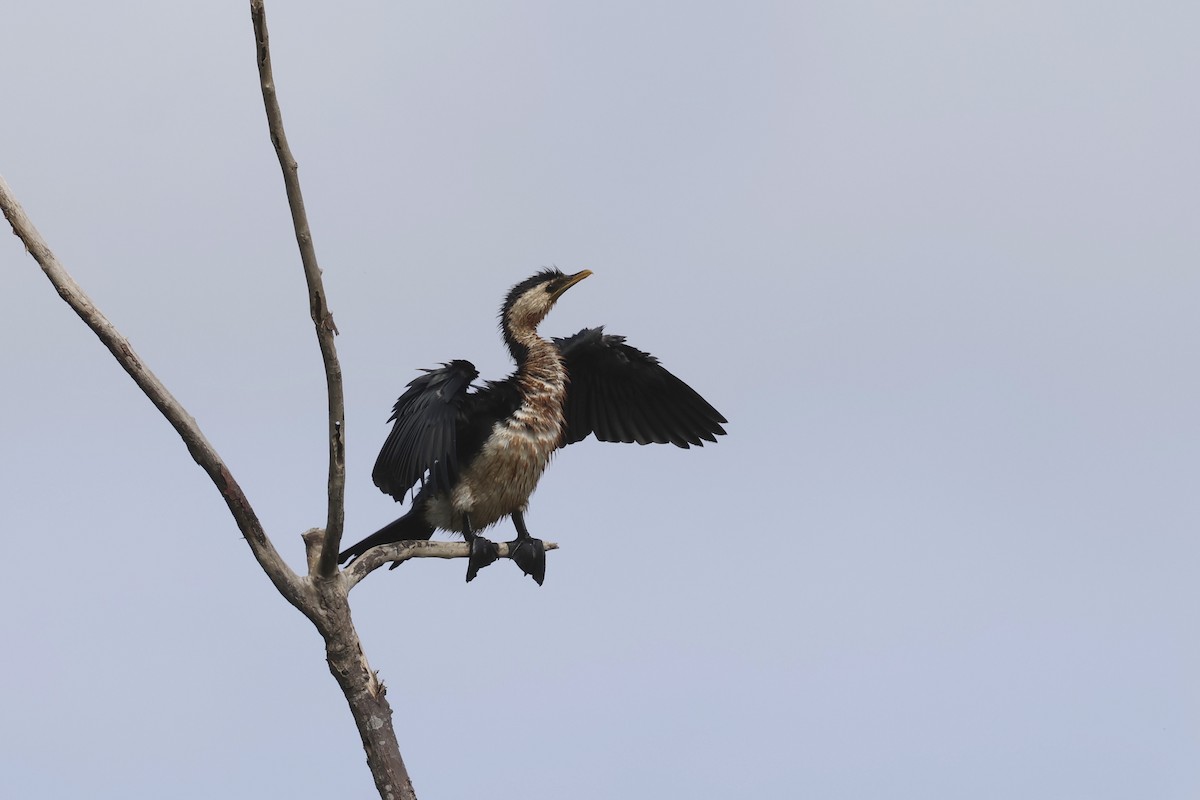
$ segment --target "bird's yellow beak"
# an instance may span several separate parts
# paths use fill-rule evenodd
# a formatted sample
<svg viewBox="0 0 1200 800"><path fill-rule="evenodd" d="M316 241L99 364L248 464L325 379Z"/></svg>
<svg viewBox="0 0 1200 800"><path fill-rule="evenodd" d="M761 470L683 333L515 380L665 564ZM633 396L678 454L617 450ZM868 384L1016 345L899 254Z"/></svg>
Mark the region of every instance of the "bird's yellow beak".
<svg viewBox="0 0 1200 800"><path fill-rule="evenodd" d="M558 298L570 288L589 276L593 274L591 270L585 269L566 278L563 284L554 291L552 295L552 300L557 301Z"/></svg>

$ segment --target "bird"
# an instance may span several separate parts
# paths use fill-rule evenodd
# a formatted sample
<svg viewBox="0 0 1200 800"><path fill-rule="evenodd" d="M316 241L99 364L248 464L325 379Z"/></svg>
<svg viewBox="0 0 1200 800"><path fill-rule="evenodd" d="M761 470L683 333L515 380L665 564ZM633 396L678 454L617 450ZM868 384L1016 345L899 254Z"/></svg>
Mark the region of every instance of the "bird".
<svg viewBox="0 0 1200 800"><path fill-rule="evenodd" d="M728 421L703 397L660 364L657 358L627 344L624 337L605 333L603 326L583 329L570 337L545 339L537 328L564 293L592 274L588 268L570 275L549 267L512 287L500 309L500 332L517 369L507 378L473 386L479 374L472 362L458 359L427 370L410 382L393 407L389 423L394 423L371 472L374 485L400 503L415 488L408 513L338 554L343 564L380 545L400 541L429 539L437 529L462 535L469 546L467 582L500 557L497 545L480 532L510 516L518 536L508 544L508 557L541 586L545 575L545 545L529 533L524 518L531 496L555 451L592 436L603 442L670 443L682 448L716 442Z"/></svg>

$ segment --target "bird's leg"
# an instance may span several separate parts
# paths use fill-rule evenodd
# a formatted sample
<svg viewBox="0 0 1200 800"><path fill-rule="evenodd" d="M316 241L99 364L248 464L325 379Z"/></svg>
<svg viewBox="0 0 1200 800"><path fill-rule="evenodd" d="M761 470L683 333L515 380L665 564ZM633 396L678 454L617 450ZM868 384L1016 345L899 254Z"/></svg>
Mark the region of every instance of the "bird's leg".
<svg viewBox="0 0 1200 800"><path fill-rule="evenodd" d="M507 543L509 547L509 556L522 570L526 574L533 578L538 585L542 585L544 578L546 561L544 544L541 540L532 537L526 527L523 517L523 512L515 511L511 516L518 533L517 539Z"/></svg>
<svg viewBox="0 0 1200 800"><path fill-rule="evenodd" d="M471 525L469 515L464 515L464 537L469 546L469 559L466 579L467 583L474 579L480 570L494 562L499 558L498 546L493 542L475 533Z"/></svg>

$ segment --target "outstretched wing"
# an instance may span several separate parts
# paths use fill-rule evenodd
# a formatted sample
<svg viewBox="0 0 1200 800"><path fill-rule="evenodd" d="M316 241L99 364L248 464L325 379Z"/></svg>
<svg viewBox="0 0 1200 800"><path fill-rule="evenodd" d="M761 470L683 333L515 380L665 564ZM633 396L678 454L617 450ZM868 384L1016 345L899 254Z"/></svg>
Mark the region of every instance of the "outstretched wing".
<svg viewBox="0 0 1200 800"><path fill-rule="evenodd" d="M655 357L626 344L624 337L604 334L603 327L583 330L571 337L554 340L563 357L569 378L564 411L566 422L565 444L575 443L594 433L597 439L610 442L671 443L683 448L716 441L715 436L726 433L720 425L728 421L694 390L663 367Z"/></svg>
<svg viewBox="0 0 1200 800"><path fill-rule="evenodd" d="M424 370L425 374L413 380L394 406L390 420L395 423L377 458L372 474L375 485L398 501L426 474L435 491L445 490L452 486L457 476L457 433L462 411L469 395L467 390L478 372L470 361L454 360L437 369Z"/></svg>

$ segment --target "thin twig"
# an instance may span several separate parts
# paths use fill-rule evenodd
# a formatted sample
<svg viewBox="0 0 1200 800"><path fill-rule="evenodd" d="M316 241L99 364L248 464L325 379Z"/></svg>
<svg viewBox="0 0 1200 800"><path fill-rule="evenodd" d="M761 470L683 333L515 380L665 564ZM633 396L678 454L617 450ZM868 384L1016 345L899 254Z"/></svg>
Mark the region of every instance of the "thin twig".
<svg viewBox="0 0 1200 800"><path fill-rule="evenodd" d="M423 541L404 541L378 546L369 550L343 570L347 592L373 571L390 562L401 563L412 558L433 558L452 559L469 557L469 547L465 542ZM509 556L508 542L498 542L499 557ZM551 542L543 542L546 551L558 549L558 544Z"/></svg>
<svg viewBox="0 0 1200 800"><path fill-rule="evenodd" d="M208 475L224 499L259 564L282 594L299 608L303 591L299 578L287 565L271 543L247 498L227 467L193 419L134 351L128 340L118 331L62 266L13 195L7 183L0 176L0 205L14 232L43 270L59 294L98 337L140 388L180 435L194 460Z"/></svg>
<svg viewBox="0 0 1200 800"><path fill-rule="evenodd" d="M309 293L310 309L326 374L329 430L328 514L322 551L317 563L316 577L329 578L337 572L337 559L344 522L345 457L344 422L344 397L341 371L334 340L337 330L327 304L321 275L305 210L298 174L298 165L288 146L273 76L263 0L250 0L257 50L257 64L271 139L280 163L296 236Z"/></svg>

